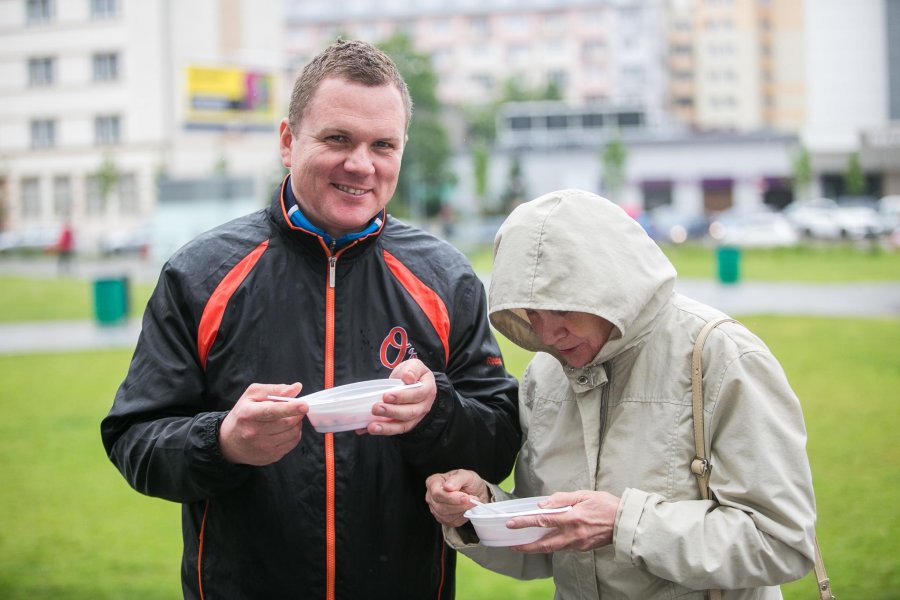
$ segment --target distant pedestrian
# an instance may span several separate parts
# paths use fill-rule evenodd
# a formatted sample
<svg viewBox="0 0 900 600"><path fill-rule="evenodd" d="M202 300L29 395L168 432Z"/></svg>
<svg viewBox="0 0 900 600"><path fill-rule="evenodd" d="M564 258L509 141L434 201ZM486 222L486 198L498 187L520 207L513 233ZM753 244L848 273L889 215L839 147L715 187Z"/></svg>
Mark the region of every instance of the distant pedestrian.
<svg viewBox="0 0 900 600"><path fill-rule="evenodd" d="M58 255L58 271L60 275L70 273L74 254L74 232L70 220L63 223L55 249Z"/></svg>

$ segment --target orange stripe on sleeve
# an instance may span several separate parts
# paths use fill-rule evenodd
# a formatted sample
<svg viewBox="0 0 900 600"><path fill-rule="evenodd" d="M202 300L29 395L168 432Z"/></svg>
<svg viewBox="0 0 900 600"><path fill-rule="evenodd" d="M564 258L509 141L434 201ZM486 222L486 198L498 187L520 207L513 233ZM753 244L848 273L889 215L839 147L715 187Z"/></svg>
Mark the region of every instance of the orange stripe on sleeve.
<svg viewBox="0 0 900 600"><path fill-rule="evenodd" d="M228 301L256 264L267 248L269 241L267 240L261 243L249 254L240 261L223 279L216 288L208 300L201 317L198 329L198 354L201 364L205 368L209 352L216 338Z"/></svg>
<svg viewBox="0 0 900 600"><path fill-rule="evenodd" d="M425 313L441 340L445 351L445 366L449 361L449 344L450 322L449 314L445 304L438 295L411 272L401 261L385 250L384 257L388 266L394 275L411 295L416 302Z"/></svg>

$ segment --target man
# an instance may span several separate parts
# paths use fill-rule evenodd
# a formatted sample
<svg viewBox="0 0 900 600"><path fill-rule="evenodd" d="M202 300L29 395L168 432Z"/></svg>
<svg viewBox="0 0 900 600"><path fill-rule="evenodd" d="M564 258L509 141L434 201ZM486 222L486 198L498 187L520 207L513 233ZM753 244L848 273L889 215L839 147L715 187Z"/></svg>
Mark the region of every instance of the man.
<svg viewBox="0 0 900 600"><path fill-rule="evenodd" d="M455 555L443 543L440 527L431 519L422 492L427 474L464 465L497 482L510 472L519 443L516 382L505 370L487 321L484 289L463 256L447 244L388 216L384 210L396 186L412 109L407 87L388 56L366 43L338 41L312 60L295 83L289 115L280 126L281 156L290 171L268 209L241 218L200 236L171 257L149 302L134 359L101 430L108 455L137 491L183 503L183 590L186 598L453 598ZM386 394L372 412L388 419L369 424L367 431L319 434L310 426L303 401L267 401L267 395L294 396L348 383L391 376L422 386Z"/></svg>

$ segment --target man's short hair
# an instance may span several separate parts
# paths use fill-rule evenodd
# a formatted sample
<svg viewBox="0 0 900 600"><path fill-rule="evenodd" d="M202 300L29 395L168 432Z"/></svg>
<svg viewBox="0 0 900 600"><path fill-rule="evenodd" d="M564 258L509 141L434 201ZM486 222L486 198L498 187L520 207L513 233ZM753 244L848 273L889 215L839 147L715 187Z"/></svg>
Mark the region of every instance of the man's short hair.
<svg viewBox="0 0 900 600"><path fill-rule="evenodd" d="M291 97L288 119L292 131L296 130L315 92L323 80L334 77L369 86L378 86L393 84L400 92L406 115L406 128L408 129L412 113L412 101L405 81L391 58L381 50L366 42L338 39L311 60L303 69L295 82Z"/></svg>

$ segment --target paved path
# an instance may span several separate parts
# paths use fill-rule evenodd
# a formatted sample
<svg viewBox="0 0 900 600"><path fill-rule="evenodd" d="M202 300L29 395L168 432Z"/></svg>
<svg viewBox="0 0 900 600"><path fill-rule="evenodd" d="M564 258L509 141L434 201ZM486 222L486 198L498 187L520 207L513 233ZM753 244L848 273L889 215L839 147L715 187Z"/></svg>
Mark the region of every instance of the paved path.
<svg viewBox="0 0 900 600"><path fill-rule="evenodd" d="M713 280L678 280L676 288L681 293L716 307L735 317L759 314L828 316L860 318L900 318L900 282L887 282L840 284L810 284L759 282L742 282L726 286ZM0 354L69 351L84 349L133 348L140 331L140 314L119 325L101 325L92 321L65 321L0 324ZM159 268L149 263L122 260L76 265L75 276L89 278L114 274L125 275L136 281L154 281ZM56 265L51 261L5 261L0 261L0 274L25 274L38 277L56 277Z"/></svg>

